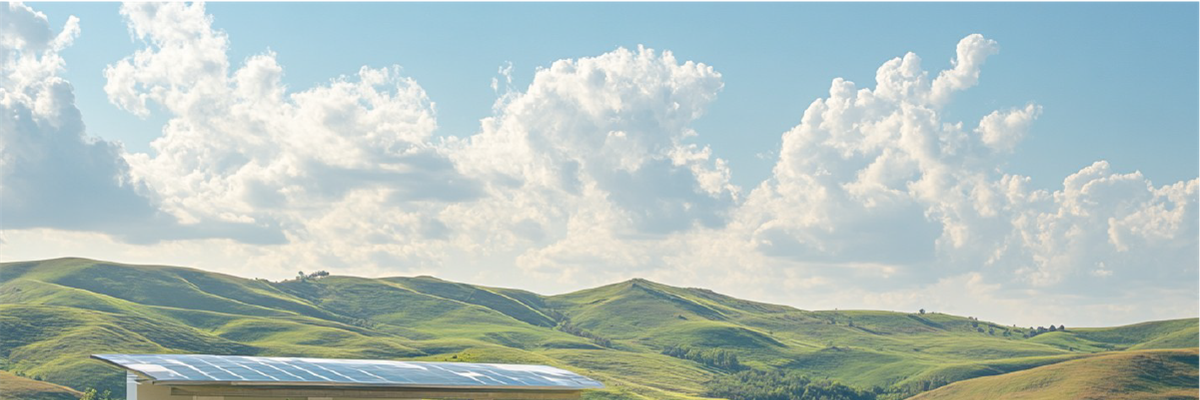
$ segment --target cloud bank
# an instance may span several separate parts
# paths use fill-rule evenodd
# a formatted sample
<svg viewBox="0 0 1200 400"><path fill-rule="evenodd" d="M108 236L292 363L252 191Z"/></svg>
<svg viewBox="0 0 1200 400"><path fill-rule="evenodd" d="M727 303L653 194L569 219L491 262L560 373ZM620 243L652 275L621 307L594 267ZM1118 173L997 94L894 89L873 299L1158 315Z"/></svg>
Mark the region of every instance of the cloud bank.
<svg viewBox="0 0 1200 400"><path fill-rule="evenodd" d="M873 86L834 79L827 96L811 102L798 125L784 133L771 177L752 189L733 185L729 165L697 142L693 125L722 92L722 76L713 67L642 47L559 61L537 70L528 88L499 87L493 111L470 137L436 137L437 107L422 87L397 66L369 67L310 88L287 88L275 54L267 50L235 65L228 60L230 37L216 28L202 4L125 4L120 11L141 49L103 70L110 102L138 117L162 112L169 117L150 154L126 152L120 145L87 134L70 85L59 76L66 63L58 53L79 33L77 18L55 33L43 15L15 2L3 9L2 153L4 242L18 254L64 254L193 265L248 276L285 277L302 268L373 276L417 273L552 292L640 276L807 308L930 308L1026 324L1038 321L1116 323L1153 317L1196 315L1198 248L1197 179L1157 186L1136 172L1100 160L1065 178L1056 190L1030 189L1032 177L1006 173L1002 167L1046 110L1035 102L1007 106L968 122L947 120L942 110L961 92L983 83L986 60L999 53L999 44L978 34L961 39L948 69L930 73L914 53L886 61L877 71Z"/></svg>

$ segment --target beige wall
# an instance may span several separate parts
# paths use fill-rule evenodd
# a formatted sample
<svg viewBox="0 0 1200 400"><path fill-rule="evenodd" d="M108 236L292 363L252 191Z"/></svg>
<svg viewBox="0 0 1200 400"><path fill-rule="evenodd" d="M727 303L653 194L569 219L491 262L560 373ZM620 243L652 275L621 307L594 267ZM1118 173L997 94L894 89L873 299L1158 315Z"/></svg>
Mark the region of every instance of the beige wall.
<svg viewBox="0 0 1200 400"><path fill-rule="evenodd" d="M137 375L131 373L127 375L127 400L359 400L352 398L310 397L295 397L291 398L269 397L233 397L211 396L177 396L171 395L171 386L159 385L155 385L144 379L139 379Z"/></svg>

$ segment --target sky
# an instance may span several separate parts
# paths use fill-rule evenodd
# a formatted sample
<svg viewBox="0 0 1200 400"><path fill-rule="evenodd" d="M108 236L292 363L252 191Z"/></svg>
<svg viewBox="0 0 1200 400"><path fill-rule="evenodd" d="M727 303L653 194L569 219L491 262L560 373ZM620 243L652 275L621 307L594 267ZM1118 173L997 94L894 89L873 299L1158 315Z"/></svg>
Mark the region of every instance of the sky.
<svg viewBox="0 0 1200 400"><path fill-rule="evenodd" d="M364 276L418 275L556 294L637 277L806 309L934 310L1018 325L1100 326L1200 315L1200 239L1197 207L1200 164L1200 49L1197 3L883 3L486 3L192 3L8 3L0 5L4 72L0 80L0 261L77 256L122 262L191 266L245 277L288 278L300 270Z"/></svg>

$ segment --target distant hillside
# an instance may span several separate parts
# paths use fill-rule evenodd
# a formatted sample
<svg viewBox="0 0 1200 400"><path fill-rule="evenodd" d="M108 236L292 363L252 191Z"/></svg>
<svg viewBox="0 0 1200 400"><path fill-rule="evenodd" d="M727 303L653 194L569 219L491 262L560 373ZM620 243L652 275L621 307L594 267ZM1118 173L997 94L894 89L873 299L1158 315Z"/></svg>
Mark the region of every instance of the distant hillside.
<svg viewBox="0 0 1200 400"><path fill-rule="evenodd" d="M5 371L0 371L0 400L29 400L33 399L56 400L74 400L79 399L82 393L75 390L58 385L17 376Z"/></svg>
<svg viewBox="0 0 1200 400"><path fill-rule="evenodd" d="M1009 373L1113 351L1161 348L1194 348L1199 339L1196 319L1150 322L1118 328L1073 328L1034 335L1030 330L952 315L869 311L810 311L737 299L703 289L673 287L638 279L556 296L451 282L429 277L366 278L325 276L276 282L247 279L189 268L131 265L73 258L0 264L0 369L81 390L92 387L123 394L123 372L89 359L89 353L193 353L533 363L554 365L598 378L610 389L588 394L592 398L696 398L712 392L718 378L776 371L802 376L832 380L879 399L902 398L956 381ZM724 389L740 380L720 379Z"/></svg>
<svg viewBox="0 0 1200 400"><path fill-rule="evenodd" d="M1109 353L1002 375L985 377L958 382L914 397L921 400L975 399L1026 399L1188 399L1197 397L1197 368L1198 354L1196 349L1183 350L1141 350Z"/></svg>

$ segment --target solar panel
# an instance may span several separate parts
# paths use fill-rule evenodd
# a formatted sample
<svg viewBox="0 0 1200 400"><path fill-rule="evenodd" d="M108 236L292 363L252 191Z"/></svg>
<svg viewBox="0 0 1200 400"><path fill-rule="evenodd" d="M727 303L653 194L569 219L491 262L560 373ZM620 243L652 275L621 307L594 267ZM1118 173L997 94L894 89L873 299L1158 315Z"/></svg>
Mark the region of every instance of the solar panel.
<svg viewBox="0 0 1200 400"><path fill-rule="evenodd" d="M156 382L177 385L202 385L225 384L248 385L299 385L458 388L571 390L604 388L601 383L566 370L542 365L496 364L302 358L169 354L99 354L92 357L141 374Z"/></svg>

